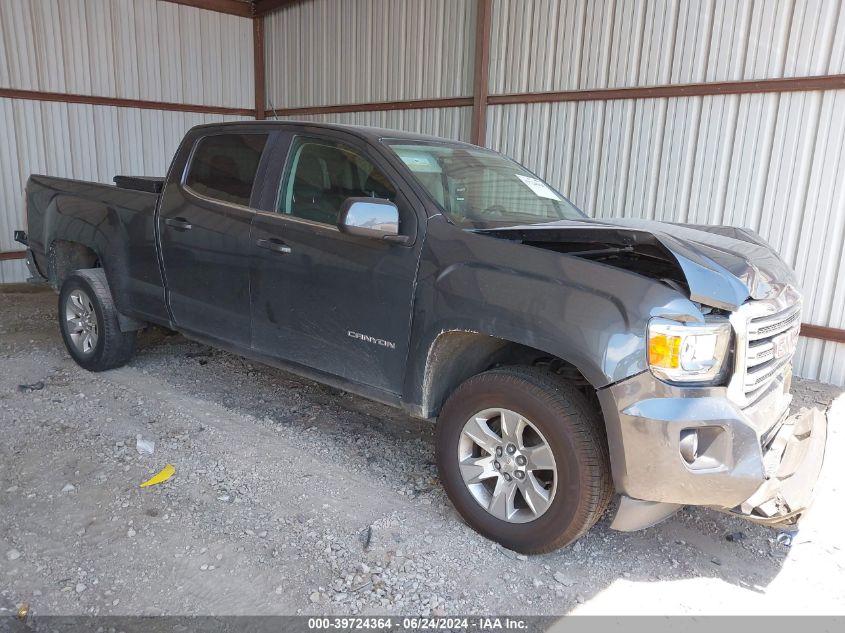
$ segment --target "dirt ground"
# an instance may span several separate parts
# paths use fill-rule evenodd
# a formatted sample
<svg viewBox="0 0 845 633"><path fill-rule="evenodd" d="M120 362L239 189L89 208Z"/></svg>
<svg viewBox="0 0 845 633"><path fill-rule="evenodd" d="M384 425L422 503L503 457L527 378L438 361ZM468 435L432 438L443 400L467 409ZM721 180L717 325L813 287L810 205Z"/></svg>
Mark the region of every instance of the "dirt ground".
<svg viewBox="0 0 845 633"><path fill-rule="evenodd" d="M433 463L433 427L388 408L157 330L141 335L137 354L126 368L99 374L87 373L72 362L61 344L55 317L56 296L49 292L7 291L0 299L0 603L28 602L37 614L502 614L772 614L845 613L842 489L845 472L845 402L840 389L807 381L796 382L796 405L829 407L830 443L815 508L789 546L777 542L778 533L707 509L687 509L657 527L631 534L609 531L605 520L574 546L548 555L524 558L482 539L461 522L440 488ZM138 485L167 464L175 465L176 475L163 485L142 489ZM136 436L156 441L153 456L141 456L136 450Z"/></svg>

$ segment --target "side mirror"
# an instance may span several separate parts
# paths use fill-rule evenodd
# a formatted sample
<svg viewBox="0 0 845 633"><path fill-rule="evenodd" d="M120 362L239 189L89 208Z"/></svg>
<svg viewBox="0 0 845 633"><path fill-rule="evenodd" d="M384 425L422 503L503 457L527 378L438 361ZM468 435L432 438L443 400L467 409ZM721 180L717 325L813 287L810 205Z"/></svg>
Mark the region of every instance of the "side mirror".
<svg viewBox="0 0 845 633"><path fill-rule="evenodd" d="M409 237L399 235L399 214L397 206L391 200L366 197L350 197L343 202L338 217L337 226L340 231L347 234L374 238L403 244L408 242Z"/></svg>

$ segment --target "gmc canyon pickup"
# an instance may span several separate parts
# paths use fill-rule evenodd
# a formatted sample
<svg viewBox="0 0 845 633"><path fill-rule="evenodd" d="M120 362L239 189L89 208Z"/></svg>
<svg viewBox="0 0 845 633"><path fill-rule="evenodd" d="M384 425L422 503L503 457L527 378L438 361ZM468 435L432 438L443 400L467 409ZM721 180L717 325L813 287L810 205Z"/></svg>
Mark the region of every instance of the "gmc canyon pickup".
<svg viewBox="0 0 845 633"><path fill-rule="evenodd" d="M290 122L254 122L197 126L183 140L164 179L116 176L114 186L32 175L25 190L29 229L18 233L34 281L48 282L59 292L58 319L67 351L80 366L93 372L118 367L130 359L137 329L155 323L204 342L406 410L411 415L437 421L436 458L442 485L462 517L480 533L516 551L535 554L566 545L592 527L613 504L612 528L634 530L656 523L686 504L708 506L768 525L792 525L807 508L823 461L827 421L818 409L790 413L791 362L800 326L801 298L792 272L759 236L746 229L627 220L592 221L541 179L500 154L468 144L387 130Z"/></svg>

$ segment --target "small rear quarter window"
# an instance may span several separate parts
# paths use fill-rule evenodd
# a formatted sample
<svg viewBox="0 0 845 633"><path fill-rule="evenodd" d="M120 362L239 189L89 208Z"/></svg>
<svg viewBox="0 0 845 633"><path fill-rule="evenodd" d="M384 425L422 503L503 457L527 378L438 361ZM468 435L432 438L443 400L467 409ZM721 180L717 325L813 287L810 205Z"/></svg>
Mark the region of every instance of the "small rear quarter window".
<svg viewBox="0 0 845 633"><path fill-rule="evenodd" d="M248 206L261 156L267 141L267 134L219 134L205 137L199 140L194 152L188 172L185 179L185 184L198 194L226 202Z"/></svg>

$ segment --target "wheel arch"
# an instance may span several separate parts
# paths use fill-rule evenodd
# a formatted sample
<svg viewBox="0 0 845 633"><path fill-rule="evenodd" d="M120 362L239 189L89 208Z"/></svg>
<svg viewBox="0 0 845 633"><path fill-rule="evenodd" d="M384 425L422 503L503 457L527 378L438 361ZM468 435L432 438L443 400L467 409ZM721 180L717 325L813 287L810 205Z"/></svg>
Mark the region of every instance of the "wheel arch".
<svg viewBox="0 0 845 633"><path fill-rule="evenodd" d="M595 394L596 387L576 364L568 359L532 346L505 338L464 329L448 329L440 332L427 348L418 399L421 417L434 418L438 416L445 401L460 384L471 377L494 367L516 365L547 366L550 372L563 376L582 390L590 401L598 405Z"/></svg>
<svg viewBox="0 0 845 633"><path fill-rule="evenodd" d="M47 277L51 286L58 291L69 275L78 270L102 268L102 261L99 254L93 245L81 242L61 239L55 239L49 244L48 253Z"/></svg>

